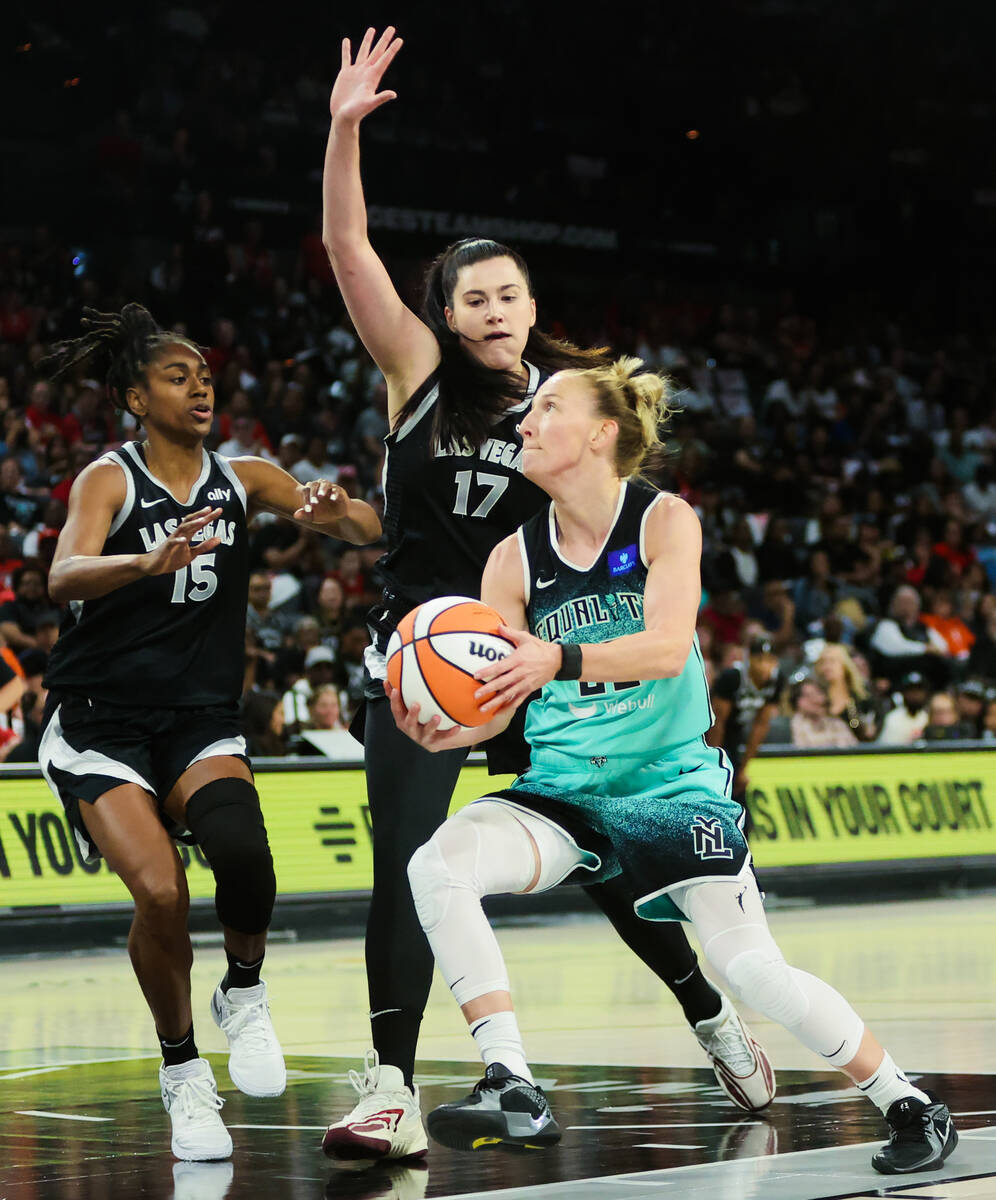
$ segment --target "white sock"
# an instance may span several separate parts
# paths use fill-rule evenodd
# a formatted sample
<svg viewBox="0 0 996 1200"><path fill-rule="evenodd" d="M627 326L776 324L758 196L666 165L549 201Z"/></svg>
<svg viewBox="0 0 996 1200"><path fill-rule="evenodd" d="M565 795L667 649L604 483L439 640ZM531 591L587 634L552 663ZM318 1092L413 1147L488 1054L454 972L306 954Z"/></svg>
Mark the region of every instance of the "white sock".
<svg viewBox="0 0 996 1200"><path fill-rule="evenodd" d="M502 1011L477 1019L470 1028L486 1066L496 1062L502 1064L513 1074L534 1083L533 1077L525 1059L521 1036L514 1012Z"/></svg>
<svg viewBox="0 0 996 1200"><path fill-rule="evenodd" d="M886 1115L890 1106L896 1101L911 1096L926 1104L932 1103L929 1097L922 1091L913 1085L895 1063L890 1054L886 1051L878 1068L868 1079L858 1082L856 1086Z"/></svg>

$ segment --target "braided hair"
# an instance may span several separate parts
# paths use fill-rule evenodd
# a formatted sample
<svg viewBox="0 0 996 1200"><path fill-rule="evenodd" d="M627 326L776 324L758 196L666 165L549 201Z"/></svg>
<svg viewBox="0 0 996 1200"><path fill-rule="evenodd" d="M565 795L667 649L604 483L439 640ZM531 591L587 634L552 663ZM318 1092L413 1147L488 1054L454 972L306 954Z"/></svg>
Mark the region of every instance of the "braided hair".
<svg viewBox="0 0 996 1200"><path fill-rule="evenodd" d="M128 389L146 381L145 370L159 351L172 344L181 344L200 354L200 350L186 336L160 328L146 307L132 301L118 313L103 313L91 308L84 308L81 323L84 332L80 337L55 343L50 354L41 361L40 367L51 379L86 363L89 370L104 380L112 401L117 408L128 411L126 396Z"/></svg>
<svg viewBox="0 0 996 1200"><path fill-rule="evenodd" d="M441 358L439 374L439 400L435 407L434 437L440 446L459 445L476 450L491 436L493 423L511 406L525 399L526 383L513 372L486 367L465 350L446 320L445 309L452 306L459 272L463 267L496 258L509 257L521 272L530 298L534 295L527 264L519 252L488 238L467 238L449 245L431 264L425 276L421 316L438 342ZM566 340L554 338L534 325L530 330L522 357L541 369L551 373L566 368L584 369L607 364L610 360L605 349L583 349ZM395 428L400 428L419 407L414 396L408 400L396 419Z"/></svg>

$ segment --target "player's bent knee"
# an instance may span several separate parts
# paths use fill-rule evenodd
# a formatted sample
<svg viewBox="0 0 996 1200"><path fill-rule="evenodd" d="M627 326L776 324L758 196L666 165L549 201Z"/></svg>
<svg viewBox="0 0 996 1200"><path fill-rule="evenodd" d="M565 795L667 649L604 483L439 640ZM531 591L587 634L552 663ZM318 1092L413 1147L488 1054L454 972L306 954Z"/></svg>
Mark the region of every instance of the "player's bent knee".
<svg viewBox="0 0 996 1200"><path fill-rule="evenodd" d="M769 947L750 949L732 958L725 969L726 978L741 1000L770 1019L789 1027L799 1025L808 1015L810 1005L809 1000L794 977L794 973L774 944Z"/></svg>
<svg viewBox="0 0 996 1200"><path fill-rule="evenodd" d="M178 884L175 878L157 875L139 879L132 884L132 894L140 919L148 924L165 926L178 923L185 923L189 908L189 897L187 891Z"/></svg>
<svg viewBox="0 0 996 1200"><path fill-rule="evenodd" d="M424 931L431 932L439 926L446 916L454 882L450 868L436 840L432 838L417 849L408 862L407 872L416 913Z"/></svg>
<svg viewBox="0 0 996 1200"><path fill-rule="evenodd" d="M270 924L276 891L273 863L257 792L252 782L238 778L226 777L211 781L193 794L186 807L186 822L214 873L216 884L215 902L217 914L223 925L240 933L255 934L263 932Z"/></svg>

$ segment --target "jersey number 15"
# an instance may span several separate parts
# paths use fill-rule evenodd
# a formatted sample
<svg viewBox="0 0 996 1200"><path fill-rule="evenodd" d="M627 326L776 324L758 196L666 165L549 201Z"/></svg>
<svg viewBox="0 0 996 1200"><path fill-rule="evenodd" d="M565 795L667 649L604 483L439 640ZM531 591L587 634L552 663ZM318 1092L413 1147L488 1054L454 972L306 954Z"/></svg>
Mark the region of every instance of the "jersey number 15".
<svg viewBox="0 0 996 1200"><path fill-rule="evenodd" d="M193 559L189 565L180 568L175 572L171 604L184 604L187 600L199 602L209 599L217 589L218 581L214 568L215 554L209 553ZM188 592L188 582L192 585Z"/></svg>

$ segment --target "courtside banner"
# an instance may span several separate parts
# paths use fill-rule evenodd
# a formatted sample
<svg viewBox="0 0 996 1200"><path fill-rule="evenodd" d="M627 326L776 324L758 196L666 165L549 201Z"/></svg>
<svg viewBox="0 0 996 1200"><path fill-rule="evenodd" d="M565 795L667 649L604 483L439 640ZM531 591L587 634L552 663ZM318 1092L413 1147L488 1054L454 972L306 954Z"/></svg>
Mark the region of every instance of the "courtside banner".
<svg viewBox="0 0 996 1200"><path fill-rule="evenodd" d="M275 863L278 891L282 895L309 895L370 890L372 880L372 849L363 770L282 770L271 773L262 768L256 777ZM0 909L131 902L125 888L103 860L85 865L61 807L42 778L9 778L0 773ZM451 812L493 789L507 786L512 777L489 777L485 766L465 766L457 786ZM214 879L200 851L180 846L192 898L208 899L214 896Z"/></svg>
<svg viewBox="0 0 996 1200"><path fill-rule="evenodd" d="M758 867L804 866L816 864L940 858L996 856L996 751L930 752L925 750L911 753L830 754L756 758L750 763L747 803L754 824L749 839Z"/></svg>

